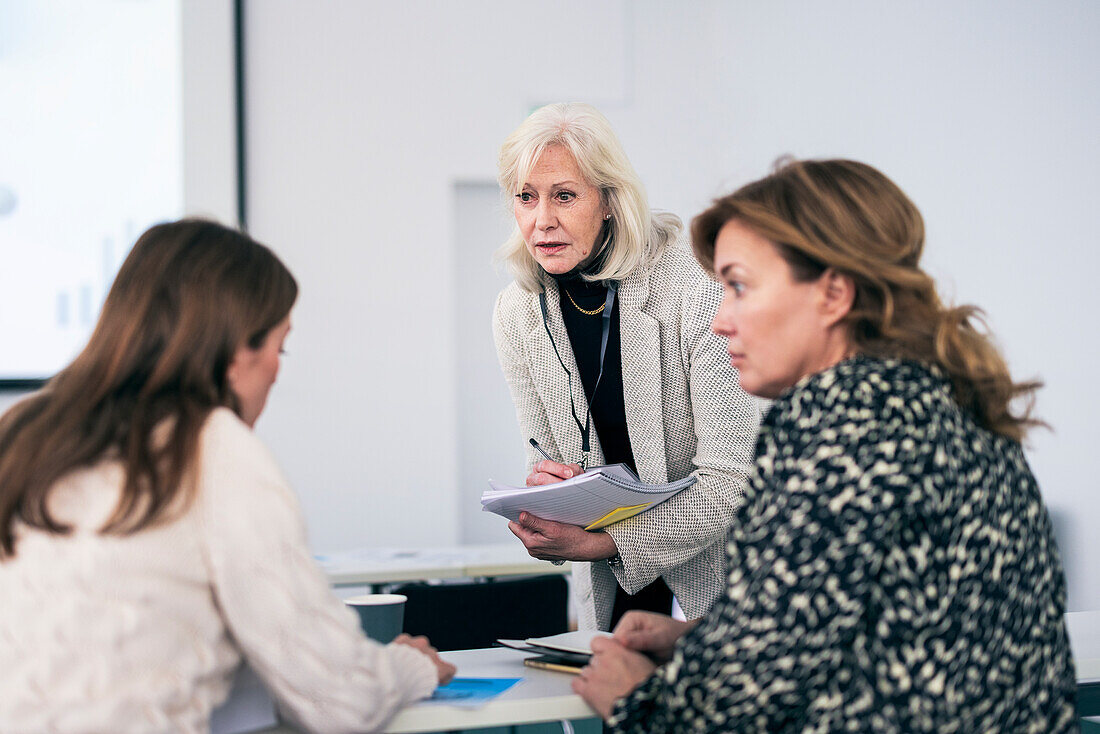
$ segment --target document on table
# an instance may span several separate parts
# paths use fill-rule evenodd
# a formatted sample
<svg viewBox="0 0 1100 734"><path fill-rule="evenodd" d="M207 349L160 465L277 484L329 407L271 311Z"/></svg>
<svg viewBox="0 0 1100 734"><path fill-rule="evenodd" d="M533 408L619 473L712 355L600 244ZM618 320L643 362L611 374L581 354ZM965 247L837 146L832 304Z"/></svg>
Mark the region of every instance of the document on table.
<svg viewBox="0 0 1100 734"><path fill-rule="evenodd" d="M517 683L523 678L454 678L449 684L437 687L427 702L457 706L465 708L479 708Z"/></svg>
<svg viewBox="0 0 1100 734"><path fill-rule="evenodd" d="M592 654L591 641L598 637L610 638L614 636L610 632L595 630L578 630L553 635L534 638L528 638L524 641L531 645L536 645L554 650L577 653Z"/></svg>
<svg viewBox="0 0 1100 734"><path fill-rule="evenodd" d="M518 650L540 654L562 654L587 658L592 655L591 644L592 639L599 637L611 638L613 633L596 630L582 630L535 638L528 638L524 640L498 639L497 643L503 646Z"/></svg>
<svg viewBox="0 0 1100 734"><path fill-rule="evenodd" d="M592 655L591 642L595 637L612 637L612 633L592 630L562 633L555 635L522 640L498 639L496 644L525 652L534 653L537 657L524 659L524 665L563 672L576 673L589 662Z"/></svg>
<svg viewBox="0 0 1100 734"><path fill-rule="evenodd" d="M482 494L481 501L484 511L492 512L512 520L517 520L521 512L525 511L541 518L582 526L587 530L596 530L644 512L659 504L695 483L695 477L691 476L666 484L649 484L642 482L624 463L594 468L577 476L553 484L534 487L516 487L489 480L490 489Z"/></svg>

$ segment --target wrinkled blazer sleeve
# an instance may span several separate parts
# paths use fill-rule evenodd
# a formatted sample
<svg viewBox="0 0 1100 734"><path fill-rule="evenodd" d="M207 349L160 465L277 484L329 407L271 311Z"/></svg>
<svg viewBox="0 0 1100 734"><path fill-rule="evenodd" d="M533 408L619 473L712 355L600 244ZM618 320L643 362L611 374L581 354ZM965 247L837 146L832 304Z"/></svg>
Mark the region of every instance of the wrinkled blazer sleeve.
<svg viewBox="0 0 1100 734"><path fill-rule="evenodd" d="M743 490L751 463L763 403L741 390L737 373L730 363L724 340L709 329L722 298L719 285L704 276L679 296L683 299L680 314L680 351L662 354L662 360L680 360L679 368L687 374L690 402L681 415L665 416L665 420L691 420L697 443L693 461L696 484L644 514L609 527L624 564L614 570L619 584L629 593L635 593L659 577L665 576L689 618L703 614L724 583L724 545L728 528L743 499Z"/></svg>

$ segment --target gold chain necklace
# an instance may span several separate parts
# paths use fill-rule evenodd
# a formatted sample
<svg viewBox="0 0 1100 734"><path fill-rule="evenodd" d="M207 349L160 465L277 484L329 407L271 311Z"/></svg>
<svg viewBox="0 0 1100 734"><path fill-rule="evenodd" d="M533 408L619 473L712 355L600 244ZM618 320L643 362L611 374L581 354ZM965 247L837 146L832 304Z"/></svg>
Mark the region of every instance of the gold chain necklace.
<svg viewBox="0 0 1100 734"><path fill-rule="evenodd" d="M596 309L592 310L587 310L578 305L569 292L569 291L563 288L569 300L576 309L583 314L591 316L600 314L606 308L606 301Z"/></svg>

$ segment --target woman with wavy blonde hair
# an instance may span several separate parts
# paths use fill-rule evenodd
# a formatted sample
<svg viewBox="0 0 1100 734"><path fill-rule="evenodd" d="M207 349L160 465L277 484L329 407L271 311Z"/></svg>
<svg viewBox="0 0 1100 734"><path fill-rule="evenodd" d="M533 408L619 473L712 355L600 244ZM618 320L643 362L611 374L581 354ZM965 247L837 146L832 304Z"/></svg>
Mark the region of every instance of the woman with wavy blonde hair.
<svg viewBox="0 0 1100 734"><path fill-rule="evenodd" d="M1075 677L1064 624L1065 582L1050 522L1019 441L1036 422L1027 404L1016 410L1014 398L1030 399L1038 383L1015 383L990 338L973 324L976 308L943 306L931 278L919 267L925 232L919 211L897 186L875 168L850 160L783 163L773 174L718 200L692 223L694 250L701 264L722 282L725 296L712 328L727 339L730 358L747 392L776 400L762 425L743 512L732 527L727 548L731 572L725 593L697 626L643 613L626 615L611 641L593 641L596 656L574 687L620 731L1075 731ZM643 652L670 663L659 672Z"/></svg>
<svg viewBox="0 0 1100 734"><path fill-rule="evenodd" d="M627 608L672 611L674 594L688 619L704 615L722 589L724 536L739 503L760 413L757 403L737 387L736 371L727 364L720 339L707 329L720 301L720 292L678 240L681 224L675 216L650 210L643 187L606 118L589 104L552 104L535 111L503 142L499 158L499 182L512 204L517 227L497 253L516 278L499 296L494 313L494 335L500 362L512 393L525 445L532 438L547 456L528 444L529 486L561 481L591 464L626 464L649 483L663 483L694 475L696 484L656 508L594 532L524 513L510 527L534 557L557 561L572 560L581 626L608 630Z"/></svg>

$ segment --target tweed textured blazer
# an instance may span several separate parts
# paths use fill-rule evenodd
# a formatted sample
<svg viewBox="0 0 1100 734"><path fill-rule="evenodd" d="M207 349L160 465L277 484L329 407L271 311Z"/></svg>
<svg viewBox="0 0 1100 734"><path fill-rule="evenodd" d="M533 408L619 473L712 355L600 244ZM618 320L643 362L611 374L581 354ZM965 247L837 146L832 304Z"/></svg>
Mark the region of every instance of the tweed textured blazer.
<svg viewBox="0 0 1100 734"><path fill-rule="evenodd" d="M615 568L603 561L574 563L574 588L581 629L608 629L617 585L632 595L662 576L689 620L704 615L725 586L725 534L741 501L764 404L741 390L736 371L730 364L724 340L711 333L710 326L721 300L721 288L703 272L682 241L669 245L657 261L635 271L622 281L618 290L624 399L630 443L641 480L652 483L672 481L693 474L697 483L656 508L606 528L624 562ZM569 464L580 461L582 439L571 414L568 382L545 330L537 295L512 283L498 297L494 313L494 336L500 362L513 399L524 443L532 437L555 459ZM587 405L573 351L563 322L557 284L544 276L549 328L563 360L573 374L572 399L580 413ZM592 432L592 464L605 461L596 430ZM527 448L528 470L541 458L532 448Z"/></svg>

